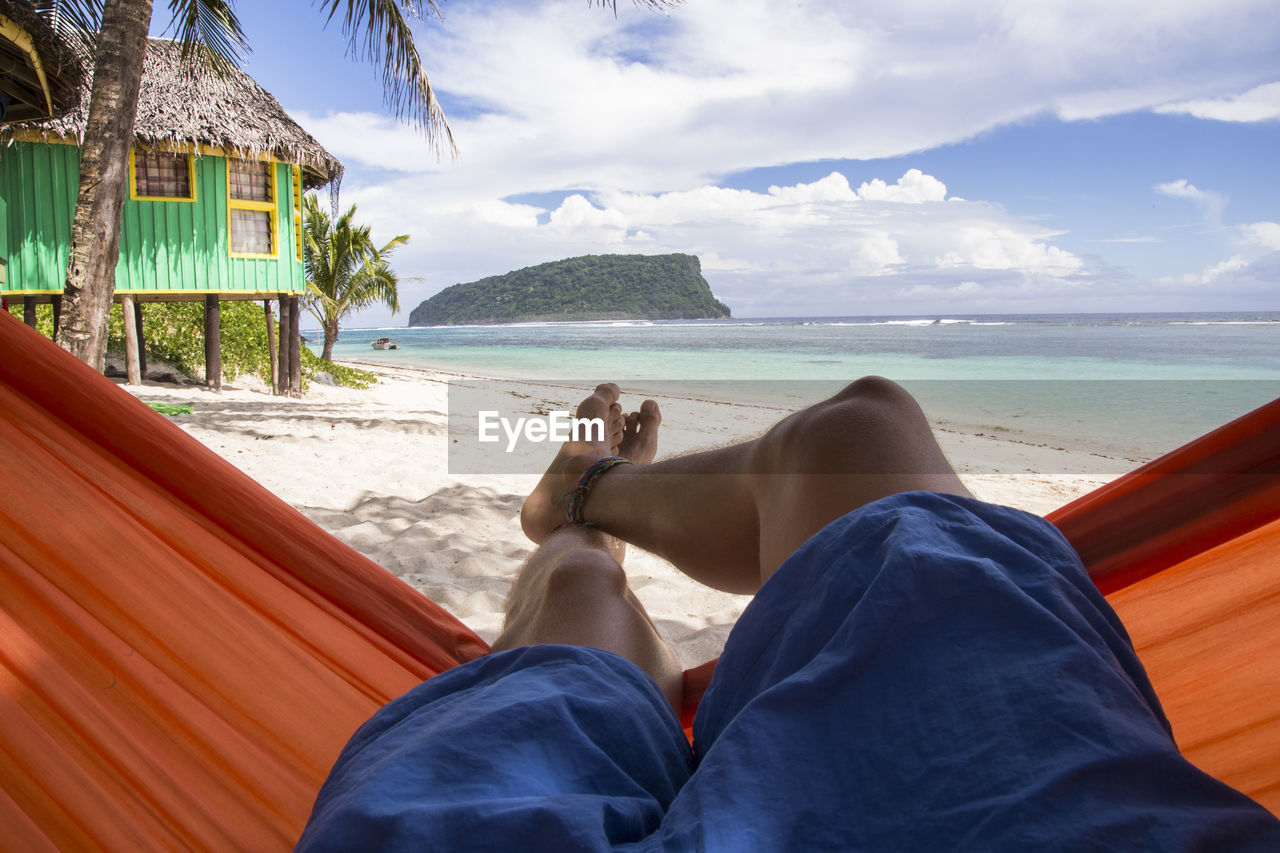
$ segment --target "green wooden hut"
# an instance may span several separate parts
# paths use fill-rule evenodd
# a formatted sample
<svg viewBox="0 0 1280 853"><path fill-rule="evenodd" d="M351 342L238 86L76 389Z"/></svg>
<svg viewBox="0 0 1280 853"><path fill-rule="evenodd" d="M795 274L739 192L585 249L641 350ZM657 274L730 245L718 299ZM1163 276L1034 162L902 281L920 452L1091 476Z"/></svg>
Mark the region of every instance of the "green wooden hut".
<svg viewBox="0 0 1280 853"><path fill-rule="evenodd" d="M114 296L124 309L127 329L134 324L142 301L205 300L209 382L218 386L217 307L221 300L263 300L270 328L270 301L280 302L280 387L297 389L298 297L306 290L302 250L301 193L340 180L342 164L287 115L275 98L238 69L223 78L183 74L180 43L152 38L149 43L137 115ZM53 302L57 311L68 261L72 217L77 193L80 144L86 121L91 68L81 68L78 88L60 113L0 124L0 254L6 270L0 290L11 302L22 299L31 318L36 303Z"/></svg>

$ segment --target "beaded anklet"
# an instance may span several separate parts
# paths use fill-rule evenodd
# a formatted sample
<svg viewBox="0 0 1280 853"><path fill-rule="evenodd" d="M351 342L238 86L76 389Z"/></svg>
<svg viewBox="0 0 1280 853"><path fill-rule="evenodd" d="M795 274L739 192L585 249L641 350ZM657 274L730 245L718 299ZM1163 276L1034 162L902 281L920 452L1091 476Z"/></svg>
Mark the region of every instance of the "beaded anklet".
<svg viewBox="0 0 1280 853"><path fill-rule="evenodd" d="M588 524L584 519L583 512L587 496L598 480L606 472L619 464L630 464L630 460L622 457L610 456L599 459L590 465L583 473L578 481L578 485L564 496L569 498L567 509L567 523Z"/></svg>

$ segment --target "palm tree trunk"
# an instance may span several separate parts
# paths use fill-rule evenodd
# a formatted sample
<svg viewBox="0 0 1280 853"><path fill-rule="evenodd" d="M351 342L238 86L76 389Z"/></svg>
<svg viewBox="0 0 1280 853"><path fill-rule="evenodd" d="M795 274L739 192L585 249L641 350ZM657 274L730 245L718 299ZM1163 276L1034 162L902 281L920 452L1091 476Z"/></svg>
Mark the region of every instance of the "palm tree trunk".
<svg viewBox="0 0 1280 853"><path fill-rule="evenodd" d="M332 361L332 352L334 344L338 338L339 328L336 317L331 326L327 321L323 327L323 344L321 358L326 361Z"/></svg>
<svg viewBox="0 0 1280 853"><path fill-rule="evenodd" d="M133 141L134 125L152 8L151 0L105 0L95 62L89 109L80 162L80 183L71 236L71 250L65 285L58 343L75 356L100 372L104 367L109 312L114 289L114 272L118 260L122 210L127 192L128 156Z"/></svg>

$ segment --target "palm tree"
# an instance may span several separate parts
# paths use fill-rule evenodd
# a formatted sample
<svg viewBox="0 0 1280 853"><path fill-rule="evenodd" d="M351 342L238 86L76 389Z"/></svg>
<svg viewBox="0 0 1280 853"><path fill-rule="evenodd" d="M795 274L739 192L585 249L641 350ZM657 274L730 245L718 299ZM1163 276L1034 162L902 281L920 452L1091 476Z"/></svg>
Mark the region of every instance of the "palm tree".
<svg viewBox="0 0 1280 853"><path fill-rule="evenodd" d="M331 360L333 346L338 338L340 321L349 313L381 302L391 308L393 314L399 311L397 287L399 279L386 260L396 247L408 242L408 235L400 235L378 248L371 239L369 226L351 224L357 208L354 204L334 222L311 193L304 199L305 266L308 292L302 303L321 325L324 334L321 359Z"/></svg>
<svg viewBox="0 0 1280 853"><path fill-rule="evenodd" d="M58 340L64 348L100 372L104 365L108 317L114 289L114 271L118 259L122 212L128 184L127 158L131 146L153 0L31 0L34 7L48 15L56 27L75 29L95 46L93 80L80 164L80 183L74 218ZM409 20L442 15L435 0L315 0L314 4L327 21L339 19L350 50L381 68L385 99L398 117L411 117L437 152L444 148L457 155L452 134L435 97L411 33ZM237 62L248 46L230 0L169 0L172 23L193 73L216 73ZM682 0L632 0L637 5L658 9ZM616 9L616 0L594 0L600 5Z"/></svg>

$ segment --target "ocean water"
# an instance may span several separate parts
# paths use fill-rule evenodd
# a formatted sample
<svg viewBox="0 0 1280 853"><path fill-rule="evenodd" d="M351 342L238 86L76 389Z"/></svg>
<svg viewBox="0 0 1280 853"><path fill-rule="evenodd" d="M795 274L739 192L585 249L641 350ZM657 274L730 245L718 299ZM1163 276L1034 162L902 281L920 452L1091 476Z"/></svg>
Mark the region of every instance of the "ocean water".
<svg viewBox="0 0 1280 853"><path fill-rule="evenodd" d="M665 394L797 408L829 394L851 379L874 373L905 383L937 424L968 430L997 430L1019 440L1062 443L1100 453L1149 459L1280 395L1280 312L1205 314L962 315L531 324L504 326L344 330L335 348L335 358L547 383L617 381L629 390L660 398ZM372 351L370 340L386 334L401 346L395 351Z"/></svg>

